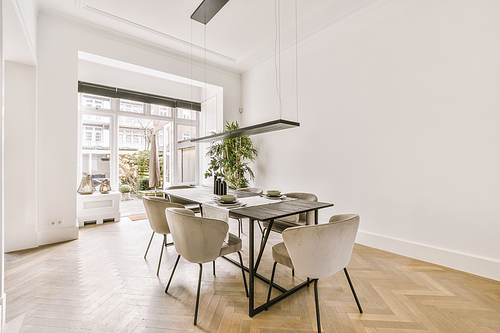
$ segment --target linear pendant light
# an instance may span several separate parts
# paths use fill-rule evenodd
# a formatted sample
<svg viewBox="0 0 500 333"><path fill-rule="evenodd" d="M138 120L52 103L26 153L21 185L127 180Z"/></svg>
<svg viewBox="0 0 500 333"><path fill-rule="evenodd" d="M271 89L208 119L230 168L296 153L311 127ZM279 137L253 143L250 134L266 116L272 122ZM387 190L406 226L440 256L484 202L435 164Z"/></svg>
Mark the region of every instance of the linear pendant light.
<svg viewBox="0 0 500 333"><path fill-rule="evenodd" d="M271 132L290 128L299 127L301 123L287 120L280 119L241 128L198 138L191 139L190 142L210 142L246 136ZM220 10L229 0L204 0L190 17L192 19L206 25ZM296 26L297 24L297 17L296 19Z"/></svg>
<svg viewBox="0 0 500 333"><path fill-rule="evenodd" d="M228 139L270 132L280 130L301 126L298 122L289 121L287 120L279 119L271 121L250 126L245 127L230 131L219 133L213 135L192 139L189 141L194 142L208 142Z"/></svg>

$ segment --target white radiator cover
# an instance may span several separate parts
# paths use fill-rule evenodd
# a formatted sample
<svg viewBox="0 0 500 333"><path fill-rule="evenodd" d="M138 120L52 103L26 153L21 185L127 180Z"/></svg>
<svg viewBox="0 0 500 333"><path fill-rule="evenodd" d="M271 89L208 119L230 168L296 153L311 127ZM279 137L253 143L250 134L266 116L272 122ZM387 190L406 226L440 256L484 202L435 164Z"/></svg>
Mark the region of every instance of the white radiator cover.
<svg viewBox="0 0 500 333"><path fill-rule="evenodd" d="M86 222L92 222L94 221L98 224L102 224L104 220L113 219L115 222L120 221L120 214L119 210L120 196L120 192L111 192L107 194L95 193L91 195L84 195L78 194L77 199L77 215L79 226L84 226Z"/></svg>

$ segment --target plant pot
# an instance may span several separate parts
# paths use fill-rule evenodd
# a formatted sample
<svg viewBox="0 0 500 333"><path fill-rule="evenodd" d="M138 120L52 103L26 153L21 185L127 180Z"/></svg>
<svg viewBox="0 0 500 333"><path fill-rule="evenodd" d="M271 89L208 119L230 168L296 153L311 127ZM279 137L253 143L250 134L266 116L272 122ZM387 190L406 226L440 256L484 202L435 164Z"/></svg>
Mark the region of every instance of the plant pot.
<svg viewBox="0 0 500 333"><path fill-rule="evenodd" d="M131 200L130 193L131 192L126 192L122 193L122 200Z"/></svg>

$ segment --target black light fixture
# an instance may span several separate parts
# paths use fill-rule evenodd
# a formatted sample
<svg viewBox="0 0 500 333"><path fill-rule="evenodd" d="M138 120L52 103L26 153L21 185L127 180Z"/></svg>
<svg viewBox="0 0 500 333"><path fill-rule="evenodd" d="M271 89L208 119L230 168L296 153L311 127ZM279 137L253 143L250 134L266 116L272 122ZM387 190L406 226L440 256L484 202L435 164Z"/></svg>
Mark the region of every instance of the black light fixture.
<svg viewBox="0 0 500 333"><path fill-rule="evenodd" d="M300 126L300 123L281 119L271 121L250 126L245 127L230 131L215 134L189 140L192 142L208 142L229 139L239 137L252 135L264 133L296 127Z"/></svg>
<svg viewBox="0 0 500 333"><path fill-rule="evenodd" d="M229 0L204 0L195 11L191 16L191 20L192 19L206 25L220 10Z"/></svg>
<svg viewBox="0 0 500 333"><path fill-rule="evenodd" d="M230 131L215 134L203 137L191 139L190 142L207 142L216 141L239 137L271 132L300 126L299 122L292 121L281 119L281 96L279 88L280 108L280 119L254 125L245 127ZM192 19L206 25L220 10L229 0L204 0L190 17ZM276 41L280 41L280 35L279 24L277 21ZM297 16L296 17L296 63L297 61ZM297 2L295 0L295 14L297 15ZM279 0L276 0L276 4L279 6ZM298 76L296 84L298 87ZM298 108L298 99L297 101L297 110ZM280 81L280 77L276 79Z"/></svg>

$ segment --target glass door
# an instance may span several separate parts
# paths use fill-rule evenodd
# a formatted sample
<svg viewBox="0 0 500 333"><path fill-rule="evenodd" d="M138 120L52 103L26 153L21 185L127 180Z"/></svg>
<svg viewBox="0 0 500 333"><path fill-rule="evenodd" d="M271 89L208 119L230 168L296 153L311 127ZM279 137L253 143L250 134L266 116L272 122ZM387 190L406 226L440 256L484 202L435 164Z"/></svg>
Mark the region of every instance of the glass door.
<svg viewBox="0 0 500 333"><path fill-rule="evenodd" d="M191 139L197 137L198 125L197 112L179 108L177 111L177 169L176 167L177 175L177 183L182 184L193 184L197 183L197 158L196 154L197 152L195 144L189 141Z"/></svg>
<svg viewBox="0 0 500 333"><path fill-rule="evenodd" d="M111 179L116 175L112 166L112 136L111 132L112 124L112 117L108 116L89 114L82 114L81 146L80 167L81 176L87 175L91 175L97 191L101 182L105 179Z"/></svg>
<svg viewBox="0 0 500 333"><path fill-rule="evenodd" d="M119 183L131 186L133 194L139 191L149 190L149 166L153 134L156 134L157 144L157 151L159 158L161 177L163 181L161 187L170 182L171 167L170 150L171 134L172 122L138 117L119 116L118 125L119 172Z"/></svg>

